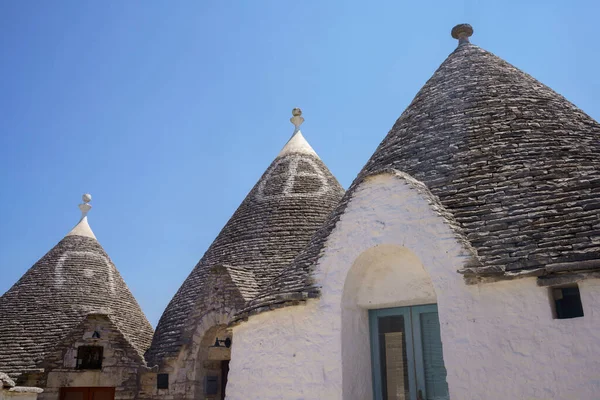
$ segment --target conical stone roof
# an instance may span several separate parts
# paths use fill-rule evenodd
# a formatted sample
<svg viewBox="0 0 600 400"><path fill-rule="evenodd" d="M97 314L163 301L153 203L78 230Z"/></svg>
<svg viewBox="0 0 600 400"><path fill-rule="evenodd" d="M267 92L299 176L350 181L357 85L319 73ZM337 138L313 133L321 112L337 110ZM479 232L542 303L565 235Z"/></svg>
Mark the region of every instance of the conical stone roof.
<svg viewBox="0 0 600 400"><path fill-rule="evenodd" d="M311 279L311 270L317 261L329 235L344 212L356 188L367 176L394 170L410 176L423 183L449 213L449 221L463 236L479 260L479 266L461 270L464 274L476 277L491 276L504 278L600 268L600 124L554 91L502 59L470 43L468 37L472 32L471 26L461 25L453 29L453 36L460 40L459 45L448 57L412 101L359 174L332 215L294 262L265 290L256 297L247 311L318 292Z"/></svg>
<svg viewBox="0 0 600 400"><path fill-rule="evenodd" d="M165 310L158 324L152 345L146 356L148 363L153 366L165 357L175 356L185 341L184 333L194 322L190 315L200 312L197 303L210 295L209 275L218 267L229 275L246 301L251 299L257 292L269 284L294 258L307 243L312 235L322 224L345 192L338 182L305 139L298 127L303 120L300 110L295 109L292 121L298 128L235 212L180 288ZM238 303L227 305L238 310L243 304Z"/></svg>
<svg viewBox="0 0 600 400"><path fill-rule="evenodd" d="M107 314L142 358L150 343L153 331L151 326L114 265L90 229L85 213L91 207L87 204L82 204L84 216L72 231L29 269L0 299L0 370L14 376L30 371L38 370L46 355L89 314Z"/></svg>

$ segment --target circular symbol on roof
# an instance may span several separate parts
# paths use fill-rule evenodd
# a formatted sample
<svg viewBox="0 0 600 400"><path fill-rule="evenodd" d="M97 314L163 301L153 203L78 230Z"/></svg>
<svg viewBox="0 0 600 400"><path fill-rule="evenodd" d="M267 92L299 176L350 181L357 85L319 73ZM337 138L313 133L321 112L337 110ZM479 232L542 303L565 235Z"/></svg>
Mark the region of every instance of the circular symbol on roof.
<svg viewBox="0 0 600 400"><path fill-rule="evenodd" d="M93 280L97 280L98 285L106 283L107 287L111 294L116 294L115 277L113 271L113 267L109 261L104 255L89 251L66 251L59 258L54 268L54 285L58 288L62 288L66 285L72 284L72 275L74 272L82 274L86 279ZM96 273L92 267L86 267L87 264L95 265L106 271L106 278L101 278ZM79 267L83 264L83 268Z"/></svg>
<svg viewBox="0 0 600 400"><path fill-rule="evenodd" d="M329 184L325 175L321 168L312 158L295 154L278 159L268 170L258 186L256 197L259 201L287 197L293 197L306 198L317 197L326 193L330 190Z"/></svg>

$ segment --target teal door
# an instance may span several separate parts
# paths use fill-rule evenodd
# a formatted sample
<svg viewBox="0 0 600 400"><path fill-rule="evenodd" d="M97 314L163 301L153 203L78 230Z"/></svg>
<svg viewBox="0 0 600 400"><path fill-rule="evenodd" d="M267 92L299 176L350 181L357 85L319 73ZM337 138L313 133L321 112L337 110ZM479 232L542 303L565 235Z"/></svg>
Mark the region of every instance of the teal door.
<svg viewBox="0 0 600 400"><path fill-rule="evenodd" d="M444 366L438 314L436 305L417 306L374 310L369 310L372 356L374 400L449 400L448 387L446 381L446 370Z"/></svg>

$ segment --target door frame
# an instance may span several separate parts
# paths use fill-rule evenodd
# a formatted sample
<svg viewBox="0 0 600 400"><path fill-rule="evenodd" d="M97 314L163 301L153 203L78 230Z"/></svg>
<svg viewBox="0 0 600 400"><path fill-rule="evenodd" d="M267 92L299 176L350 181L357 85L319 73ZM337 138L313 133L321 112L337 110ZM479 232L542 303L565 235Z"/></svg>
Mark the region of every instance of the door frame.
<svg viewBox="0 0 600 400"><path fill-rule="evenodd" d="M433 312L438 313L437 304L428 304L426 305L420 305L390 308L376 309L369 310L369 325L370 329L373 395L373 400L381 400L382 386L382 378L379 335L378 330L378 318L390 316L402 316L404 320L408 375L409 393L410 399L417 399L417 391L421 390L423 398L427 398L423 362L423 353L420 318L420 314Z"/></svg>

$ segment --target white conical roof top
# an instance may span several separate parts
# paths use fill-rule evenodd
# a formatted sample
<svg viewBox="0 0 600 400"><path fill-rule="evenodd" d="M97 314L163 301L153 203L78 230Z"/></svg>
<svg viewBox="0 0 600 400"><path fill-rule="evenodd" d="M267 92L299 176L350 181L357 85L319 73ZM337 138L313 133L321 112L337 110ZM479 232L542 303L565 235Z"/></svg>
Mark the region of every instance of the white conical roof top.
<svg viewBox="0 0 600 400"><path fill-rule="evenodd" d="M294 153L312 155L318 157L317 153L314 150L306 140L300 130L296 130L293 135L290 139L282 149L278 155L278 157L282 157L286 155Z"/></svg>
<svg viewBox="0 0 600 400"><path fill-rule="evenodd" d="M295 127L294 133L288 142L287 142L278 155L277 158L296 153L297 154L304 154L314 156L318 158L318 155L306 140L300 130L300 125L304 122L304 118L302 116L302 111L298 108L294 108L292 112L293 116L290 120Z"/></svg>
<svg viewBox="0 0 600 400"><path fill-rule="evenodd" d="M92 207L89 203L93 197L89 194L84 194L82 197L83 203L79 205L79 207L82 213L81 219L78 223L66 236L72 236L74 235L87 237L91 238L96 239L94 234L89 225L87 218L87 214Z"/></svg>

